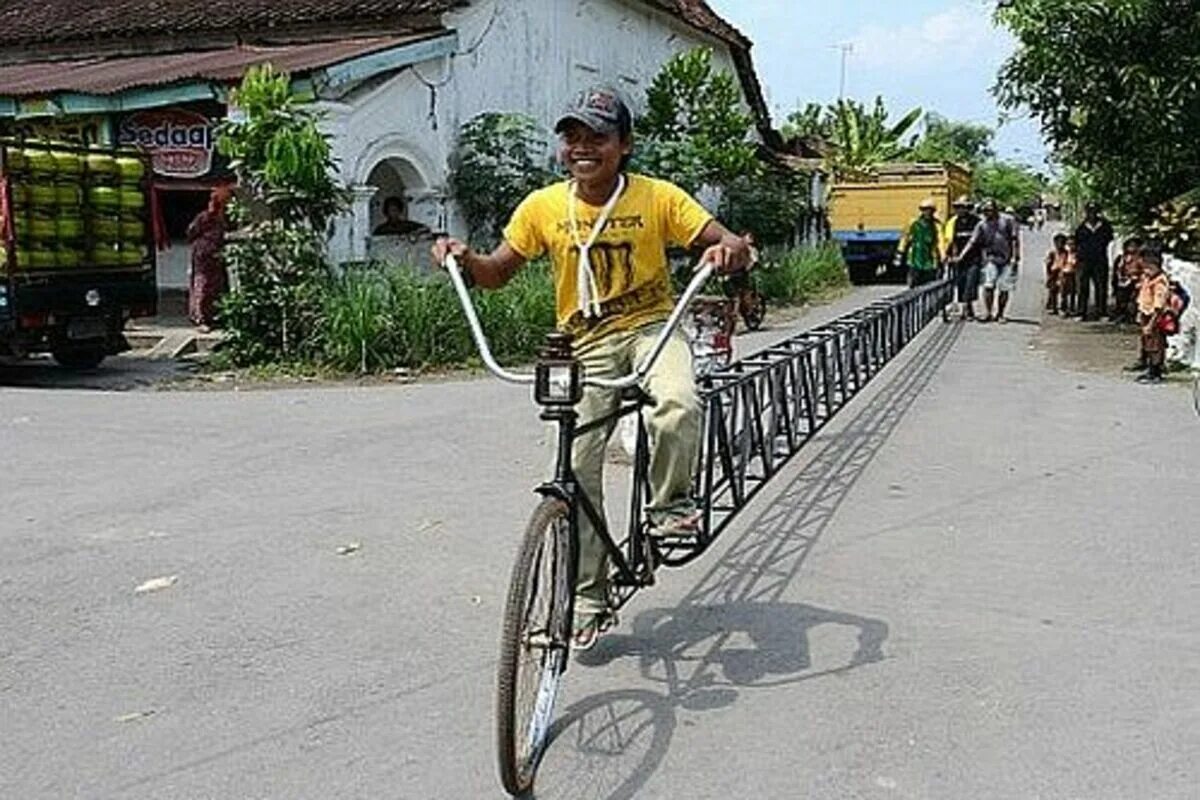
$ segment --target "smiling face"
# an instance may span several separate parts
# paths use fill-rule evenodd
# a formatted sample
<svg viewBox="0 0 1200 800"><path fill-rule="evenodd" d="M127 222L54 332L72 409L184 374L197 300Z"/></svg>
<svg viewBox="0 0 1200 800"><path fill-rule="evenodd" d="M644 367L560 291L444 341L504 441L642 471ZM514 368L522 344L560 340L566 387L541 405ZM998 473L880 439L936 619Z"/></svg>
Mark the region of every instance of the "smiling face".
<svg viewBox="0 0 1200 800"><path fill-rule="evenodd" d="M616 132L605 134L597 132L580 122L572 121L561 131L559 156L562 164L578 182L589 184L600 184L614 180L621 170L623 159L632 152L632 137L624 139Z"/></svg>

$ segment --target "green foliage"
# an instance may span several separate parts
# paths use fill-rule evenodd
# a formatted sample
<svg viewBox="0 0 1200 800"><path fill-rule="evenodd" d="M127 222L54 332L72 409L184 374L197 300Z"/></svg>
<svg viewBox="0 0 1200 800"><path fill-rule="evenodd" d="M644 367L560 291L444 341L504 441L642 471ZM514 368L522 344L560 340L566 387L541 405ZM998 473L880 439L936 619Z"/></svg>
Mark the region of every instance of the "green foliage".
<svg viewBox="0 0 1200 800"><path fill-rule="evenodd" d="M994 158L995 154L991 146L996 132L987 126L950 120L932 111L925 116L925 132L908 157L914 161L935 163L950 162L976 167Z"/></svg>
<svg viewBox="0 0 1200 800"><path fill-rule="evenodd" d="M818 246L787 249L771 249L764 251L761 264L755 271L757 286L773 305L790 305L804 303L818 298L832 290L845 287L849 283L847 270L839 247L833 243Z"/></svg>
<svg viewBox="0 0 1200 800"><path fill-rule="evenodd" d="M1062 169L1062 175L1054 188L1060 198L1064 218L1070 225L1077 225L1083 220L1085 207L1088 202L1099 199L1089 174L1075 167L1067 166Z"/></svg>
<svg viewBox="0 0 1200 800"><path fill-rule="evenodd" d="M504 227L519 204L528 194L550 183L554 178L546 157L549 148L546 135L534 120L519 114L485 113L466 123L460 133L458 144L450 163L449 185L469 227L471 244L488 247L500 241Z"/></svg>
<svg viewBox="0 0 1200 800"><path fill-rule="evenodd" d="M1197 188L1156 209L1155 218L1146 231L1149 235L1162 242L1169 251L1184 259L1195 261L1200 259L1200 188Z"/></svg>
<svg viewBox="0 0 1200 800"><path fill-rule="evenodd" d="M313 109L300 103L291 92L289 76L275 72L269 64L250 68L239 87L232 92L231 103L243 113L243 119L226 121L219 126L217 144L221 153L230 159L243 191L264 208L270 217L289 225L303 224L315 230L324 231L332 218L346 206L346 193L330 177L336 168L329 137L318 128L321 116Z"/></svg>
<svg viewBox="0 0 1200 800"><path fill-rule="evenodd" d="M458 365L471 361L477 355L452 286L444 276L423 274L403 265L371 264L351 269L329 282L324 292L320 359L334 369L366 374L402 367L414 369ZM501 290L476 293L474 298L481 321L497 358L503 361L526 361L532 359L555 323L554 291L548 267L543 262L529 265Z"/></svg>
<svg viewBox="0 0 1200 800"><path fill-rule="evenodd" d="M1099 197L1118 215L1146 222L1157 205L1200 183L1200 56L1200 17L1195 0L1010 0L1002 5L997 18L1017 37L1019 48L1001 70L997 93L1005 107L1030 109L1040 118L1044 132L1064 163L1087 172Z"/></svg>
<svg viewBox="0 0 1200 800"><path fill-rule="evenodd" d="M769 246L789 245L793 242L799 225L812 210L810 206L810 186L808 177L787 169L763 167L756 174L739 177L727 186L722 197L720 216L729 228L739 233L752 233L758 245Z"/></svg>
<svg viewBox="0 0 1200 800"><path fill-rule="evenodd" d="M694 195L707 187L721 194L720 216L734 231L754 233L759 243L784 244L791 241L809 203L807 178L783 169L770 167L760 160L752 137L753 117L742 110L739 84L732 74L713 66L711 50L699 49L678 55L666 64L647 91L647 114L637 121L638 142L632 167L638 171L673 182Z"/></svg>
<svg viewBox="0 0 1200 800"><path fill-rule="evenodd" d="M739 178L756 172L758 168L756 149L751 139L753 117L742 110L739 83L730 72L713 67L711 50L697 49L676 56L667 63L647 90L647 112L635 125L640 140L634 163L637 170L672 181L693 194L705 187L722 189Z"/></svg>
<svg viewBox="0 0 1200 800"><path fill-rule="evenodd" d="M1035 204L1047 186L1044 178L1026 167L999 161L993 161L978 168L974 174L976 190L981 197L994 199L1002 208L1008 206L1018 208Z"/></svg>
<svg viewBox="0 0 1200 800"><path fill-rule="evenodd" d="M277 220L269 220L246 226L227 243L224 252L225 262L232 273L238 275L238 286L223 299L218 315L227 335L221 347L228 360L239 367L278 360L293 361L311 356L320 347L315 337L320 319L322 288L330 272L325 256L325 237L305 227L292 226Z"/></svg>
<svg viewBox="0 0 1200 800"><path fill-rule="evenodd" d="M789 115L784 134L819 138L827 141L833 151L831 161L835 172L859 171L883 163L907 158L912 145L910 134L920 120L923 112L920 108L911 110L894 123L882 97L877 97L871 107L852 99L843 99L824 107L813 103Z"/></svg>
<svg viewBox="0 0 1200 800"><path fill-rule="evenodd" d="M883 163L900 160L906 157L911 147L904 140L919 121L923 112L920 108L913 109L896 122L890 122L890 116L882 97L877 97L873 107L869 109L862 103L852 100L838 100L830 109L835 154L832 162L836 172L867 168Z"/></svg>
<svg viewBox="0 0 1200 800"><path fill-rule="evenodd" d="M219 319L229 335L223 346L226 359L239 366L308 357L317 350L323 287L330 273L325 253L327 231L333 217L345 207L346 193L331 176L335 166L328 137L319 130L317 112L298 103L290 90L290 79L267 66L250 70L232 97L245 119L222 124L217 142L221 152L232 159L244 201L231 215L240 228L231 235L223 254L227 265L238 280L238 287L222 301Z"/></svg>
<svg viewBox="0 0 1200 800"><path fill-rule="evenodd" d="M781 132L785 139L808 138L832 139L833 133L833 127L827 106L814 102L810 102L802 109L795 110L788 115Z"/></svg>

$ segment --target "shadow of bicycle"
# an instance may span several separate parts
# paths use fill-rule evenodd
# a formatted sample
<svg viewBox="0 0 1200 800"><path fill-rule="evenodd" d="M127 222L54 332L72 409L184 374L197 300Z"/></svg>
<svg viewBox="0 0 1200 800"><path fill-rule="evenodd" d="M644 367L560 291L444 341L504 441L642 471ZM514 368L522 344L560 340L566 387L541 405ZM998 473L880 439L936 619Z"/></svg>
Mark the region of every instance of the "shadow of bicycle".
<svg viewBox="0 0 1200 800"><path fill-rule="evenodd" d="M675 607L642 611L635 619L631 634L609 636L594 650L578 658L583 666L595 666L636 657L643 679L662 688L599 693L566 708L552 732L550 751L540 772L537 799L622 800L635 797L655 773L668 752L680 711L694 714L729 707L746 691L764 691L844 673L884 660L889 627L885 621L846 612L784 601L784 596L854 486L929 383L961 334L962 326L943 326L920 346L916 354L786 486L747 527Z"/></svg>

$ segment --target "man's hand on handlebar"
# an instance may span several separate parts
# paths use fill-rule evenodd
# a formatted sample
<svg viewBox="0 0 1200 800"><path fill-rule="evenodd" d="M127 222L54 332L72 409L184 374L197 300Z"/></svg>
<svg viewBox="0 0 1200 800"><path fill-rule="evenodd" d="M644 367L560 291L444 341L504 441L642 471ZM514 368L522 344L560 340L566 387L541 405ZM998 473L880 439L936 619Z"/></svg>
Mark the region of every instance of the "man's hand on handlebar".
<svg viewBox="0 0 1200 800"><path fill-rule="evenodd" d="M701 264L711 264L719 274L727 275L748 270L757 260L757 253L755 249L752 235L738 236L731 234L727 234L722 237L720 242L707 248L701 258Z"/></svg>
<svg viewBox="0 0 1200 800"><path fill-rule="evenodd" d="M442 236L437 238L431 249L432 256L437 267L444 268L447 257L452 255L461 261L470 251L469 246L459 240L446 236Z"/></svg>

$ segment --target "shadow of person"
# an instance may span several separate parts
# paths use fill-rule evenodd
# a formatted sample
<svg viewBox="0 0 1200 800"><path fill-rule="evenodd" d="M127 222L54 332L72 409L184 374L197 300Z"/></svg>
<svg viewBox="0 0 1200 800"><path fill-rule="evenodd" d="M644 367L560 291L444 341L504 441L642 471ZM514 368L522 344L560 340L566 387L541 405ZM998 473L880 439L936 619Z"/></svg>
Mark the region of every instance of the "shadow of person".
<svg viewBox="0 0 1200 800"><path fill-rule="evenodd" d="M653 610L638 615L626 652L639 657L642 674L649 680L667 684L668 695L684 703L693 691L720 688L771 688L847 671L883 660L882 646L888 635L888 623L880 620L803 604L738 602L719 605ZM838 645L829 652L814 652L809 632L824 625L850 634L853 642L837 636Z"/></svg>
<svg viewBox="0 0 1200 800"><path fill-rule="evenodd" d="M797 603L734 603L722 605L649 610L637 615L632 634L608 636L594 652L607 661L636 657L645 678L664 687L663 693L646 690L611 691L590 696L564 710L551 732L550 744L538 775L536 800L623 800L634 797L656 771L669 750L680 712L703 713L734 705L742 691L773 688L842 673L882 660L888 626L884 621ZM815 648L810 633L821 627L830 631Z"/></svg>

